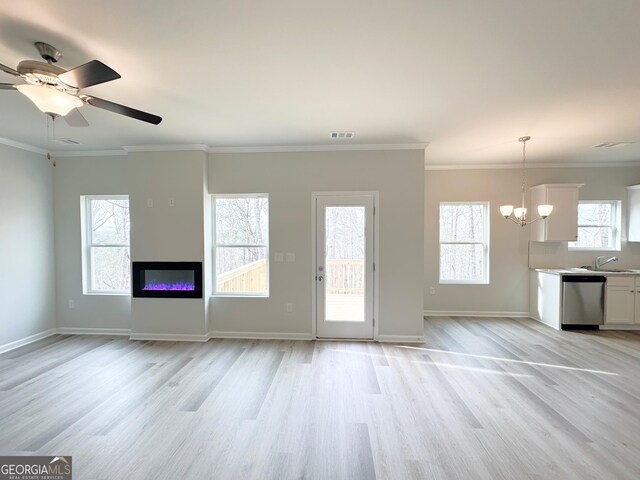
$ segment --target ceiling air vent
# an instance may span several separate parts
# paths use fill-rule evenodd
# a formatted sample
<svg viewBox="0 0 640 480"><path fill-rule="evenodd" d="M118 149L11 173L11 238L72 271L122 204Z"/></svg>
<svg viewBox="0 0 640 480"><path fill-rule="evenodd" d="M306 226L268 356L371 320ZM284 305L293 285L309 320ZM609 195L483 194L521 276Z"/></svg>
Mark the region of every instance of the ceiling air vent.
<svg viewBox="0 0 640 480"><path fill-rule="evenodd" d="M77 141L69 138L56 138L54 141L57 143L65 145L80 145L80 142Z"/></svg>
<svg viewBox="0 0 640 480"><path fill-rule="evenodd" d="M627 146L634 144L636 142L604 142L591 146L594 148L611 148Z"/></svg>
<svg viewBox="0 0 640 480"><path fill-rule="evenodd" d="M330 134L330 138L333 139L350 139L354 137L355 133L353 132L331 132Z"/></svg>

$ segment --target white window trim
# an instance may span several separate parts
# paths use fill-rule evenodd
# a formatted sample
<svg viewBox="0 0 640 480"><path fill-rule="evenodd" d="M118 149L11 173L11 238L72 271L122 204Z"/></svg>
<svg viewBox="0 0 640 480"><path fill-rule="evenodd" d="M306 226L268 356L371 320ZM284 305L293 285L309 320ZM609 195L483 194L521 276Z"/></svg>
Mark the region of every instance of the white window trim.
<svg viewBox="0 0 640 480"><path fill-rule="evenodd" d="M612 225L582 225L578 224L577 228L583 227L606 228L611 228L613 235L613 247L603 248L581 247L570 245L574 242L568 242L567 247L569 251L590 251L594 252L603 251L621 251L621 226L622 228L621 201L617 200L584 200L577 203L580 204L612 204L612 219L615 223Z"/></svg>
<svg viewBox="0 0 640 480"><path fill-rule="evenodd" d="M490 283L490 217L490 202L484 201L445 201L439 203L438 208L438 268L439 284L464 285L486 285ZM483 206L483 242L441 242L439 229L440 221L440 207L443 205L479 205ZM454 244L483 245L484 263L483 279L479 280L443 280L440 276L440 266L441 244Z"/></svg>
<svg viewBox="0 0 640 480"><path fill-rule="evenodd" d="M132 290L95 290L91 288L92 269L91 260L91 248L104 247L130 247L130 242L126 244L89 244L88 239L92 239L91 228L92 223L91 218L91 210L89 206L91 200L129 200L129 195L84 195L80 197L81 217L81 233L82 255L82 273L83 295L105 295L130 296Z"/></svg>
<svg viewBox="0 0 640 480"><path fill-rule="evenodd" d="M270 202L268 193L252 193L248 194L217 194L211 195L212 209L212 272L213 276L212 297L221 298L227 297L232 298L269 298L270 294L270 257L268 244L218 244L216 234L216 199L223 198L266 198L268 202L268 215L269 219L268 234L270 237ZM265 248L266 268L266 292L262 293L256 292L217 292L217 280L216 249L219 247L258 248Z"/></svg>

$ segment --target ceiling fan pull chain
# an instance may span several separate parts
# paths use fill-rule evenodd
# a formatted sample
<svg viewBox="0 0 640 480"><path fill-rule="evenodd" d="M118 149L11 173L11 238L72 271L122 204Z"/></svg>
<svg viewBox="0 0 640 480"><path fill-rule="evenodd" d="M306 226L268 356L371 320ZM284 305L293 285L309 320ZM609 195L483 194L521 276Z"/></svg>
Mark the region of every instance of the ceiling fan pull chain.
<svg viewBox="0 0 640 480"><path fill-rule="evenodd" d="M51 118L53 125L53 135L55 139L55 117L51 115L48 114L44 116L46 116L47 120L46 128L47 132L47 145L51 145L51 139L49 123L49 118ZM48 151L46 156L49 161L51 162L52 166L52 167L56 167L57 163L55 159L52 155L50 151Z"/></svg>

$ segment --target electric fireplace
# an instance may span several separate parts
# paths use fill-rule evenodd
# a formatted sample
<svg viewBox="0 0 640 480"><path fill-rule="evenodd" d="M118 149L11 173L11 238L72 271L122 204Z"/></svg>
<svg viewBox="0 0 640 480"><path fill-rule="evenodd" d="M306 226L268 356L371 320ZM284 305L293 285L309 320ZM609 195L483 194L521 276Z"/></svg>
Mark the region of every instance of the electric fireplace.
<svg viewBox="0 0 640 480"><path fill-rule="evenodd" d="M133 262L132 281L132 297L161 298L202 298L202 262Z"/></svg>

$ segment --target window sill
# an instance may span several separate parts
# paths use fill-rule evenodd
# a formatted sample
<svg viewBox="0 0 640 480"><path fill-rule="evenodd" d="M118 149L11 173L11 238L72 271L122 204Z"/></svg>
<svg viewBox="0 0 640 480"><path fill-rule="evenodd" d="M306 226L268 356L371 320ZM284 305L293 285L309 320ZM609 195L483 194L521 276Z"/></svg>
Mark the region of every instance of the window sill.
<svg viewBox="0 0 640 480"><path fill-rule="evenodd" d="M229 294L214 294L209 297L212 298L235 298L239 299L246 298L269 298L269 294L262 294L264 295L256 294L235 294L237 295Z"/></svg>
<svg viewBox="0 0 640 480"><path fill-rule="evenodd" d="M94 291L90 291L88 292L83 292L83 295L88 296L124 296L131 297L131 292L104 292Z"/></svg>
<svg viewBox="0 0 640 480"><path fill-rule="evenodd" d="M592 248L568 247L568 251L571 252L620 252L622 248Z"/></svg>

